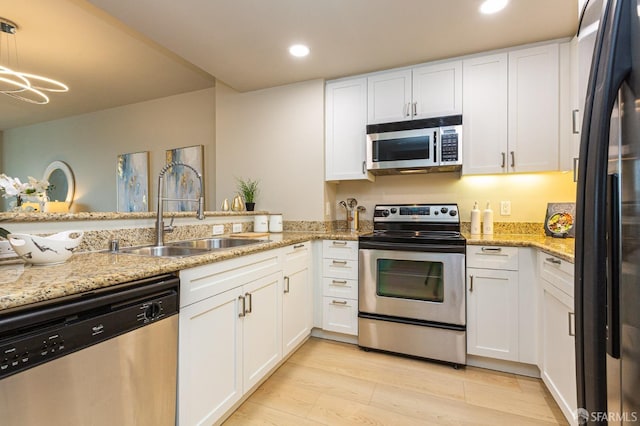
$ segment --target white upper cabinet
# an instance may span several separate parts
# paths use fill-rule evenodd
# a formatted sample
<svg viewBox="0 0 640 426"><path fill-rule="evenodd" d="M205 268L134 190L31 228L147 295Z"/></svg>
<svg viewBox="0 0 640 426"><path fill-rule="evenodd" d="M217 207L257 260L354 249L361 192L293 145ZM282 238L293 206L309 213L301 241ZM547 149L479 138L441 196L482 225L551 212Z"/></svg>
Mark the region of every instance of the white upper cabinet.
<svg viewBox="0 0 640 426"><path fill-rule="evenodd" d="M503 172L506 165L507 137L507 85L508 55L505 53L469 59L463 62L463 83L464 87L463 100L463 174L487 174Z"/></svg>
<svg viewBox="0 0 640 426"><path fill-rule="evenodd" d="M551 171L559 169L559 53L558 43L510 51L510 52L465 60L463 64L463 86L464 159L463 174L486 174L495 173Z"/></svg>
<svg viewBox="0 0 640 426"><path fill-rule="evenodd" d="M462 61L452 61L431 65L427 65L404 70L387 72L368 77L368 124L382 123L460 114L462 110Z"/></svg>
<svg viewBox="0 0 640 426"><path fill-rule="evenodd" d="M366 171L366 138L367 104L367 78L357 78L348 80L330 82L326 84L325 115L325 180L330 181L367 179L374 180L373 176Z"/></svg>

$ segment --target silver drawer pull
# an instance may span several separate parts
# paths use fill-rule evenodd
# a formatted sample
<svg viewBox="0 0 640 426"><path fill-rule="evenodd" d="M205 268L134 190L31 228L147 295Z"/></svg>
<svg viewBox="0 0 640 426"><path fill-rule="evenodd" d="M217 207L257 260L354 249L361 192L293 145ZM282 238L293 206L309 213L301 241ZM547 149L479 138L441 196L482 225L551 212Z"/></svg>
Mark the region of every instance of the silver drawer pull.
<svg viewBox="0 0 640 426"><path fill-rule="evenodd" d="M562 261L558 259L553 258L549 257L551 258L546 258L545 260L550 263L553 264L557 265L561 265Z"/></svg>
<svg viewBox="0 0 640 426"><path fill-rule="evenodd" d="M334 241L331 243L335 246L346 246L347 244L347 242L345 241Z"/></svg>
<svg viewBox="0 0 640 426"><path fill-rule="evenodd" d="M345 280L332 280L332 284L339 285L346 285L347 283L347 281Z"/></svg>
<svg viewBox="0 0 640 426"><path fill-rule="evenodd" d="M569 329L568 332L569 336L575 336L575 318L572 322L572 317L576 318L575 317L575 314L572 312L568 312L568 325Z"/></svg>
<svg viewBox="0 0 640 426"><path fill-rule="evenodd" d="M305 245L303 244L297 244L299 245L295 245L294 244L293 249L297 249L305 247Z"/></svg>
<svg viewBox="0 0 640 426"><path fill-rule="evenodd" d="M343 265L343 266L347 265L348 262L343 260L343 261L338 260L334 260L331 262L335 265Z"/></svg>
<svg viewBox="0 0 640 426"><path fill-rule="evenodd" d="M498 247L482 247L482 252L489 253L500 253L502 250L502 248Z"/></svg>
<svg viewBox="0 0 640 426"><path fill-rule="evenodd" d="M473 284L474 276L472 275L468 276L470 277L470 286L469 291L472 292L473 292Z"/></svg>
<svg viewBox="0 0 640 426"><path fill-rule="evenodd" d="M332 300L331 304L332 303L334 305L347 305L347 301L342 301Z"/></svg>
<svg viewBox="0 0 640 426"><path fill-rule="evenodd" d="M239 296L238 299L240 301L238 302L242 304L241 310L240 308L238 316L241 317L245 317L246 315L246 306L245 297L243 296Z"/></svg>

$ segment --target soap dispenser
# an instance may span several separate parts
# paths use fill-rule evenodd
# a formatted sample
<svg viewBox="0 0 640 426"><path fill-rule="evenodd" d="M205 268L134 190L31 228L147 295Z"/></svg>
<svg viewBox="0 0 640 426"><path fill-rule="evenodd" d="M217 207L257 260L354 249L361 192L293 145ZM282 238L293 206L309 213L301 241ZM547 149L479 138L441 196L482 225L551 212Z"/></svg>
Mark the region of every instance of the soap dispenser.
<svg viewBox="0 0 640 426"><path fill-rule="evenodd" d="M487 203L485 211L484 209L483 216L483 234L486 235L493 235L493 211L490 206L490 202L488 200Z"/></svg>
<svg viewBox="0 0 640 426"><path fill-rule="evenodd" d="M480 235L481 233L481 224L480 215L481 213L478 206L477 200L474 204L473 208L471 211L471 227L470 231L472 235Z"/></svg>

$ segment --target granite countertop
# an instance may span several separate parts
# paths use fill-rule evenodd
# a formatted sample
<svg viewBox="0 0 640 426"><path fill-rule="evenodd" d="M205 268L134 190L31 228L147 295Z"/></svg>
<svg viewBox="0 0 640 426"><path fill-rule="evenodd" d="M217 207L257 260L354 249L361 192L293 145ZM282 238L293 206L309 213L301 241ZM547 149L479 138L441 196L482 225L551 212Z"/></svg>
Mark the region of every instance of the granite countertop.
<svg viewBox="0 0 640 426"><path fill-rule="evenodd" d="M184 269L286 246L304 241L329 239L358 241L358 234L346 232L285 232L281 234L272 234L262 243L194 256L178 258L162 258L103 252L91 252L77 253L67 262L59 265L43 266L26 265L20 260L11 260L0 262L0 310L12 308L122 283L164 273L173 273ZM574 251L574 239L559 239L529 234L497 234L491 237L478 237L465 234L468 245L495 245L533 247L573 263Z"/></svg>
<svg viewBox="0 0 640 426"><path fill-rule="evenodd" d="M537 234L496 234L492 236L477 236L468 234L464 234L468 245L495 245L525 247L532 247L537 248L546 253L554 255L562 259L572 263L574 262L575 246L575 239L571 238L555 238Z"/></svg>
<svg viewBox="0 0 640 426"><path fill-rule="evenodd" d="M323 239L348 240L357 240L358 234L345 232L327 233L297 232L287 232L280 234L271 234L264 243L239 247L227 250L180 258L162 258L125 254L114 254L106 252L92 252L76 253L67 262L57 265L42 266L26 265L20 260L0 262L0 310L12 308L100 288L156 275L175 272L180 270L262 251L286 246L304 241Z"/></svg>

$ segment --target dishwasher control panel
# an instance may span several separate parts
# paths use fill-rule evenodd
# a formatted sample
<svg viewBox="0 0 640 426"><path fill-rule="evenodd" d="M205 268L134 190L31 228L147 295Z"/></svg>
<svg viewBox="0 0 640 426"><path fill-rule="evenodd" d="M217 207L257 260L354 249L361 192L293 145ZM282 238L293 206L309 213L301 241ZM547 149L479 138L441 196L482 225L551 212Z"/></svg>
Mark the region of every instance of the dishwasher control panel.
<svg viewBox="0 0 640 426"><path fill-rule="evenodd" d="M50 320L44 324L15 332L10 336L0 336L0 379L98 343L166 318L178 313L178 295L177 290L153 295L154 297L142 300L138 299L118 302L92 308L88 311L79 312Z"/></svg>

